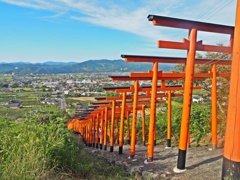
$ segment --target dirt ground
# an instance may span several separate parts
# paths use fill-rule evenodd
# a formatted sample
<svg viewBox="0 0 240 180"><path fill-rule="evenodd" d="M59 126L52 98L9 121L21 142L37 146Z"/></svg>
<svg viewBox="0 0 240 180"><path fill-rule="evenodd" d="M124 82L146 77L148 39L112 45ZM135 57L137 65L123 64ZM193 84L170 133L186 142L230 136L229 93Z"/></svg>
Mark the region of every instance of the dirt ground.
<svg viewBox="0 0 240 180"><path fill-rule="evenodd" d="M186 171L182 173L177 173L173 172L173 168L176 167L177 163L178 147L174 147L167 149L162 145L156 145L154 151L154 162L146 164L146 162L144 163L146 159L147 146L140 145L136 145L136 154L134 159L129 159L129 145L124 145L123 150L123 154L119 156L118 151L119 147L115 144L114 152L110 152L108 145L107 151L98 149L91 147L86 147L86 150L102 158L107 159L110 163L122 166L126 168L131 174L137 173L143 179L158 179L181 180L187 180L191 179L198 180L217 180L221 179L222 157L223 149L218 149L214 151L209 150L209 147L190 147L187 151L186 167Z"/></svg>
<svg viewBox="0 0 240 180"><path fill-rule="evenodd" d="M69 99L81 101L96 101L95 98L96 97L78 97L76 98L69 98Z"/></svg>

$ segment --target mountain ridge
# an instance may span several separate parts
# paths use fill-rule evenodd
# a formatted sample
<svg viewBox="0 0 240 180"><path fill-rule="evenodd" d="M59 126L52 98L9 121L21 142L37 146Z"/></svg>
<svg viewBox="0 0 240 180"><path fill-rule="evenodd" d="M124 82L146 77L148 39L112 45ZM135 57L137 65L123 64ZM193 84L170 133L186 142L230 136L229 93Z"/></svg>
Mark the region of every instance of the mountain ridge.
<svg viewBox="0 0 240 180"><path fill-rule="evenodd" d="M78 73L101 72L144 72L152 69L152 63L133 63L125 62L125 61L121 59L115 60L104 59L100 59L98 60L88 60L80 63L74 62L57 62L51 61L40 63L19 62L13 63L0 63L0 73L4 74L8 74L12 73L21 75L30 74L55 74L74 73ZM159 69L160 69L166 72L173 68L173 64L159 64Z"/></svg>

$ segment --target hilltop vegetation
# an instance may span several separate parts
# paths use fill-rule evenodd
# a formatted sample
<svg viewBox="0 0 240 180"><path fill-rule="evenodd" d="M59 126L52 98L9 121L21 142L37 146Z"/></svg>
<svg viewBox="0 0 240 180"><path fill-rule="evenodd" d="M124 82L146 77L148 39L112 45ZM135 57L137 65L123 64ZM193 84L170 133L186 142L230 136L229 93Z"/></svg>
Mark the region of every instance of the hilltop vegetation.
<svg viewBox="0 0 240 180"><path fill-rule="evenodd" d="M0 179L83 179L127 179L132 178L124 170L117 166L112 165L105 161L89 154L79 142L71 131L67 130L66 122L70 114L59 111L58 105L43 105L39 103L39 98L49 95L50 92L33 92L33 88L28 90L25 88L26 91L12 92L0 92L0 102L8 102L15 99L21 102L24 106L23 108L15 109L6 108L5 105L0 105Z"/></svg>
<svg viewBox="0 0 240 180"><path fill-rule="evenodd" d="M0 179L73 179L71 178L80 179L100 179L115 178L124 179L130 176L122 169L116 166L112 166L103 160L90 155L85 151L83 146L80 145L74 137L71 131L68 131L65 124L66 118L64 114L59 113L54 115L50 115L47 122L39 121L38 115L30 118L26 118L20 121L13 121L0 119L0 129L1 127L0 136Z"/></svg>

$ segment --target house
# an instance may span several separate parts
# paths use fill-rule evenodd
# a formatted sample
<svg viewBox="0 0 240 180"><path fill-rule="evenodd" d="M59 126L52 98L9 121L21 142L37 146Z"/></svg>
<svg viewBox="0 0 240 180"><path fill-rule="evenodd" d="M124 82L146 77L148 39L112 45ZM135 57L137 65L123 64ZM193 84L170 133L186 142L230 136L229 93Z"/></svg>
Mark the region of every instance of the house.
<svg viewBox="0 0 240 180"><path fill-rule="evenodd" d="M0 105L5 106L6 106L10 103L6 102L0 102Z"/></svg>
<svg viewBox="0 0 240 180"><path fill-rule="evenodd" d="M195 96L196 97L192 97L192 102L194 102L198 103L203 101L203 98Z"/></svg>
<svg viewBox="0 0 240 180"><path fill-rule="evenodd" d="M64 90L64 94L67 95L69 94L69 90Z"/></svg>
<svg viewBox="0 0 240 180"><path fill-rule="evenodd" d="M12 100L8 103L10 104L17 103L21 103L17 100Z"/></svg>
<svg viewBox="0 0 240 180"><path fill-rule="evenodd" d="M21 103L12 103L8 105L7 108L16 109L22 108L23 107Z"/></svg>

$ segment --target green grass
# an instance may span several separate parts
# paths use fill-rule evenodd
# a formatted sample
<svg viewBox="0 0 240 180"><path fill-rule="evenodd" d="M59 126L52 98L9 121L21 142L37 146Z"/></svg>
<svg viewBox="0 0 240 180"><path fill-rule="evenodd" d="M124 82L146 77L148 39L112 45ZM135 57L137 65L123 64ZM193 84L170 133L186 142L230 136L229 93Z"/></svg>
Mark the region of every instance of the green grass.
<svg viewBox="0 0 240 180"><path fill-rule="evenodd" d="M0 119L10 119L15 117L16 119L19 118L25 117L27 113L27 110L25 109L13 109L7 108L3 106L0 106ZM30 108L29 111L30 113Z"/></svg>
<svg viewBox="0 0 240 180"><path fill-rule="evenodd" d="M49 123L40 123L38 120L39 115L36 115L28 119L24 119L18 122L14 121L0 119L0 179L77 179L127 179L131 178L124 170L117 166L110 165L104 160L96 157L86 152L73 136L72 132L67 130L64 118L61 118L57 115L53 115L49 116Z"/></svg>
<svg viewBox="0 0 240 180"><path fill-rule="evenodd" d="M66 103L69 104L74 104L78 102L79 102L81 101L77 100L66 98Z"/></svg>
<svg viewBox="0 0 240 180"><path fill-rule="evenodd" d="M198 90L194 90L193 92L193 96L194 95L202 96L207 94L206 90L202 89Z"/></svg>
<svg viewBox="0 0 240 180"><path fill-rule="evenodd" d="M209 139L211 131L211 116L210 118L211 112L211 108L209 103L193 103L191 107L190 131L191 137L191 145L195 146L204 145L204 146L210 144L211 142ZM178 146L179 142L180 129L182 120L182 103L176 101L172 101L172 116L171 120L172 124L172 145L174 146ZM167 128L168 111L157 111L156 116L157 139L157 143L162 144L166 144ZM138 133L137 135L138 139L138 143L142 143L142 129L141 120L140 118L137 122ZM149 117L146 117L146 126L148 129L149 125ZM182 97L177 97L173 99L176 100L181 101ZM146 140L148 136L148 134L147 133L146 136Z"/></svg>
<svg viewBox="0 0 240 180"><path fill-rule="evenodd" d="M177 101L172 101L172 106L182 107L182 103L176 102Z"/></svg>
<svg viewBox="0 0 240 180"><path fill-rule="evenodd" d="M27 92L23 92L13 93L7 92L9 93L0 93L0 102L8 102L12 100L17 100L22 103L24 104L22 105L39 105L38 100L40 97L37 96L40 94L46 94L44 93Z"/></svg>
<svg viewBox="0 0 240 180"><path fill-rule="evenodd" d="M0 74L0 80L12 80L12 76L4 76Z"/></svg>
<svg viewBox="0 0 240 180"><path fill-rule="evenodd" d="M24 118L31 115L33 110L37 110L36 109L45 111L51 113L56 113L58 110L58 106L56 105L44 105L39 103L39 95L44 95L50 92L6 92L0 92L0 102L9 102L12 100L17 100L22 103L23 107L24 105L25 107L18 109L11 109L7 108L4 106L0 106L0 119L13 119Z"/></svg>

